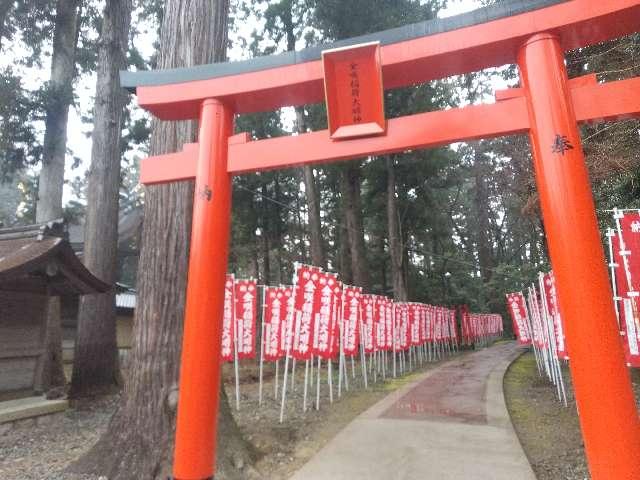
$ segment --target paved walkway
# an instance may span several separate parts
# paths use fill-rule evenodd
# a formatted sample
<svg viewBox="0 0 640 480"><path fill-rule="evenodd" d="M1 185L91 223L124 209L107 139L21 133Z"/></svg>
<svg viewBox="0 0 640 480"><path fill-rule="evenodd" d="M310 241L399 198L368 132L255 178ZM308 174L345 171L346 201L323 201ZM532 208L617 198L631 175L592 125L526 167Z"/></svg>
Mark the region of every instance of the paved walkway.
<svg viewBox="0 0 640 480"><path fill-rule="evenodd" d="M290 480L318 480L322 479L369 480L536 480L512 427L503 397L502 381L505 370L520 351L513 341L462 356L426 373L413 383L393 393L355 419L293 476Z"/></svg>

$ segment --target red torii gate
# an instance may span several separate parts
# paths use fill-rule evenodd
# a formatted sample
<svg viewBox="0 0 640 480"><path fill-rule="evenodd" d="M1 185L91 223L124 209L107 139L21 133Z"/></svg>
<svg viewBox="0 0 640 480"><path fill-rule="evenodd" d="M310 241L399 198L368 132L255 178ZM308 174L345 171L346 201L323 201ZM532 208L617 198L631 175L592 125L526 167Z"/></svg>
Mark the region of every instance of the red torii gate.
<svg viewBox="0 0 640 480"><path fill-rule="evenodd" d="M341 46L382 39L381 62L385 90L511 63L519 65L522 87L496 93L496 103L406 116L387 121L386 135L333 142L327 130L250 142L248 134L232 135L234 114L321 102L324 96L322 63L319 48L247 61L154 72L121 72L122 85L136 90L140 105L162 120L200 119L199 143L184 145L184 151L143 160L140 182L150 184L195 178L194 210L181 367L174 468L176 480L201 480L213 478L218 400L221 321L224 303L223 288L227 266L231 205L231 182L233 174L431 147L461 141L529 132L546 233L571 355L570 367L592 479L640 479L640 424L621 345L577 122L611 121L640 115L640 78L599 84L594 75L568 80L564 62L564 51L640 31L640 0L532 0L523 8L523 2L508 2L449 19L437 20L340 42Z"/></svg>

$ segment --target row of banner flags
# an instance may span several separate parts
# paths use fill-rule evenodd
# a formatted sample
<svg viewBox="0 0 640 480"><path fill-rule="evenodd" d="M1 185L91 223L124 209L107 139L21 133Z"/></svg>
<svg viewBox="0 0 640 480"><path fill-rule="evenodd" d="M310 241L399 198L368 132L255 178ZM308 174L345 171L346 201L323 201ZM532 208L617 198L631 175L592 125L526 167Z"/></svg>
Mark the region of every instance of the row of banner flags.
<svg viewBox="0 0 640 480"><path fill-rule="evenodd" d="M560 360L569 360L569 354L565 338L563 320L559 309L553 273L540 273L538 284L529 287L526 295L522 292L507 293L507 305L512 318L514 332L520 345L533 345L540 373L544 370L558 389L558 393L567 403L559 364ZM627 367L640 367L640 220L640 210L627 211L613 209L613 218L616 227L607 229L610 276L614 302Z"/></svg>
<svg viewBox="0 0 640 480"><path fill-rule="evenodd" d="M238 359L256 358L256 339L259 327L261 341L259 346L260 364L259 402L262 402L262 371L264 362L276 362L275 396L278 397L278 372L280 359L285 362L282 390L281 422L283 417L289 361L294 363L290 374L295 375L295 362L305 362L304 398L303 409L306 410L309 368L316 369L316 408L318 408L321 363L327 363L330 400L333 400L332 363L338 361L338 396L344 386L348 388L346 359L351 358L353 376L355 374L354 357L360 357L364 384L367 385L367 372L377 380L378 375L385 379L387 370L395 376L399 368L401 374L413 365L438 358L457 349L459 345L484 344L502 335L502 319L500 315L470 313L466 307L455 309L412 302L396 302L386 297L363 292L361 288L343 284L335 274L310 265L296 264L292 286L259 286L254 279L242 280L228 274L225 286L225 300L221 352L223 361L234 361L236 376L236 405L239 409ZM259 321L258 316L259 302L263 312ZM460 320L459 330L457 312Z"/></svg>
<svg viewBox="0 0 640 480"><path fill-rule="evenodd" d="M613 216L615 223L615 229L609 229L607 235L609 242L609 263L613 294L620 334L623 339L627 367L640 367L640 319L639 315L640 277L640 214L638 210L631 211L613 210Z"/></svg>
<svg viewBox="0 0 640 480"><path fill-rule="evenodd" d="M528 290L528 298L521 292L507 293L507 301L513 324L513 330L520 345L534 345L539 349L550 348L551 343L561 360L568 360L569 356L566 345L563 321L558 306L557 297L553 272L545 273L540 272L538 286L532 285ZM546 334L545 322L549 323L549 335Z"/></svg>
<svg viewBox="0 0 640 480"><path fill-rule="evenodd" d="M513 324L513 330L519 344L533 346L536 362L540 375L545 374L556 387L558 398L567 404L566 395L560 360L569 361L569 355L566 343L564 326L562 317L560 313L553 272L546 273L540 272L538 276L538 282L529 286L526 293L520 292L507 293L507 305Z"/></svg>

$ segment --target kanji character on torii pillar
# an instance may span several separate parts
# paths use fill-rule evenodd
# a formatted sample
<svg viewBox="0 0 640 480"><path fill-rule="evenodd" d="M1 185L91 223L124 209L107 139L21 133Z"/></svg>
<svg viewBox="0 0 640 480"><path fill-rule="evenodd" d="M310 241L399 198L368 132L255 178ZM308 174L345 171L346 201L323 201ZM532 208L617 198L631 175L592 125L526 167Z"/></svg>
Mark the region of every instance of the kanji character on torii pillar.
<svg viewBox="0 0 640 480"><path fill-rule="evenodd" d="M614 120L640 115L640 78L598 84L594 75L568 80L563 52L640 30L640 0L532 0L528 2L509 0L462 16L435 20L340 42L342 47L321 56L316 49L230 64L152 72L122 72L122 85L136 91L140 105L162 120L200 119L199 143L184 145L184 151L144 160L141 169L141 183L150 184L195 178L193 224L181 367L174 468L175 480L201 480L213 478L218 401L220 341L230 224L232 174L438 146L446 143L529 132L550 255L572 358L570 365L592 479L640 479L640 424L622 350L577 122ZM523 88L496 92L496 103L420 114L385 120L382 105L382 91L510 63L518 63ZM320 102L326 95L330 130L249 142L246 134L233 136L233 114ZM357 89L347 80L357 64ZM357 116L352 109L353 95L358 97Z"/></svg>

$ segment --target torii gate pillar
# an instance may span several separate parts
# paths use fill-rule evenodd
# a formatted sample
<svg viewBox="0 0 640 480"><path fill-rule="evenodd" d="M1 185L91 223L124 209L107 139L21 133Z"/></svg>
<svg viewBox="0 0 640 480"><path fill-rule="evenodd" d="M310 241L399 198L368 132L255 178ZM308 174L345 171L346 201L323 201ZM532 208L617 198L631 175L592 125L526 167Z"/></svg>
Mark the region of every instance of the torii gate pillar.
<svg viewBox="0 0 640 480"><path fill-rule="evenodd" d="M570 366L585 447L592 479L640 479L640 423L621 344L598 226L590 184L568 82L563 50L557 38L549 34L538 34L529 39L520 49L518 61L528 106L531 140L535 170L550 257L556 281L561 312L566 321L567 341L571 357Z"/></svg>
<svg viewBox="0 0 640 480"><path fill-rule="evenodd" d="M227 269L230 228L232 177L227 171L228 149L228 139L233 129L233 110L218 100L208 99L202 102L199 129L199 147L195 183L193 214L181 364L173 473L176 480L201 480L213 478L215 457L221 368L221 329L224 304L224 286Z"/></svg>

